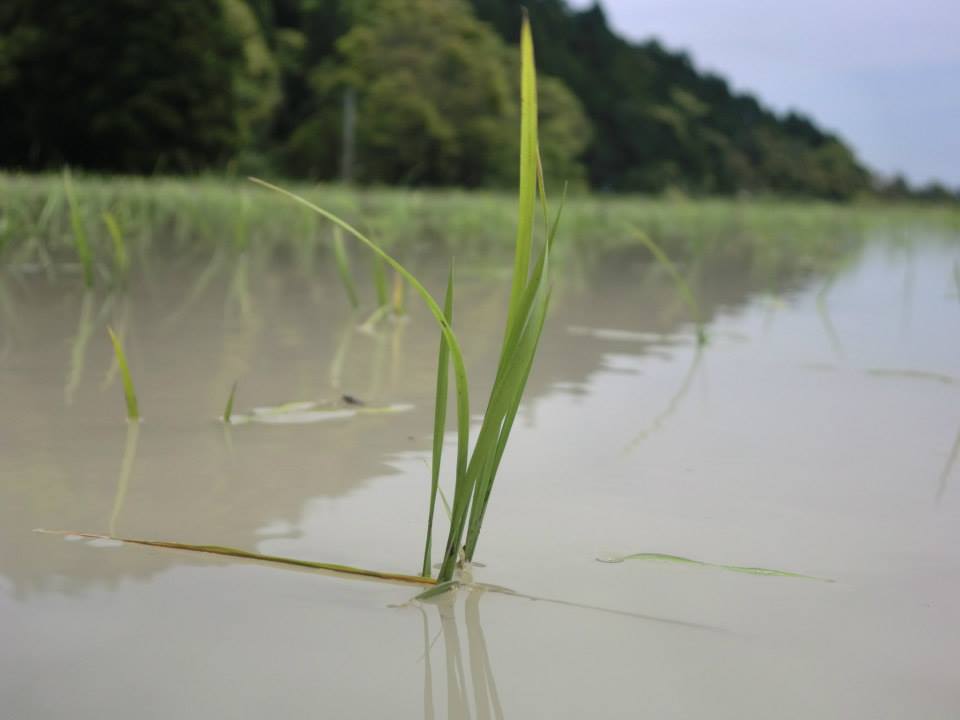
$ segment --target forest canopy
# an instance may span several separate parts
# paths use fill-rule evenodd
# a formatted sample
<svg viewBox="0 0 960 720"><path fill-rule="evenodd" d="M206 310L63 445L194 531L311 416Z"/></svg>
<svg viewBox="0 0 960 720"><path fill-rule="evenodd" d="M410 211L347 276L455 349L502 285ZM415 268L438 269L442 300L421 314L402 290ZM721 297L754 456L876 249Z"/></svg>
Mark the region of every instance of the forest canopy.
<svg viewBox="0 0 960 720"><path fill-rule="evenodd" d="M224 169L321 180L348 179L363 183L474 187L503 187L515 182L518 107L517 38L522 9L518 0L168 0L162 4L141 0L6 0L0 13L0 166L38 171L68 164L103 172L164 173ZM733 91L721 77L698 71L688 57L653 42L631 43L612 32L599 6L575 13L561 0L525 0L533 22L540 75L541 140L548 177L599 190L720 194L764 192L838 199L850 198L871 188L872 177L842 140L799 114L777 115L750 95Z"/></svg>

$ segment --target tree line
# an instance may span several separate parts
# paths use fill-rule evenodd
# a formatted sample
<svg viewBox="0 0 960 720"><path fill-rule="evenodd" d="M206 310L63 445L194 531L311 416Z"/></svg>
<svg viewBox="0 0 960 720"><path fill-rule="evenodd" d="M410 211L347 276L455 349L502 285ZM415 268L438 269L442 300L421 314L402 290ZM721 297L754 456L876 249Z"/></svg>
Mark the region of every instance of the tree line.
<svg viewBox="0 0 960 720"><path fill-rule="evenodd" d="M5 0L0 13L0 166L36 170L68 164L103 172L172 173L220 169L323 180L348 179L362 183L474 187L509 186L516 180L519 57L516 45L521 9L519 0L165 0ZM734 92L720 76L699 72L685 54L664 49L658 42L632 43L614 34L598 6L576 13L561 0L525 0L533 22L540 73L541 141L548 178L599 190L657 192L675 190L693 194L773 193L843 199L878 189L891 197L917 194L899 178L880 184L841 139L797 113L777 115L748 94ZM951 193L930 187L925 196Z"/></svg>

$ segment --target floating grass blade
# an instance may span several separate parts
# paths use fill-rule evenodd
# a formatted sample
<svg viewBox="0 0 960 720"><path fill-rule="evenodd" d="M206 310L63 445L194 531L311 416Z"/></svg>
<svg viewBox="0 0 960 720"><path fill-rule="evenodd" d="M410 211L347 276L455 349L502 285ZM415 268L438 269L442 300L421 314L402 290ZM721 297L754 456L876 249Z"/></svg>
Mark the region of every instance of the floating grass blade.
<svg viewBox="0 0 960 720"><path fill-rule="evenodd" d="M422 585L435 585L434 580L417 576L378 571L331 563L316 562L259 553L224 546L192 544L112 536L92 533L57 530L36 529L35 532L67 536L75 536L99 540L109 540L131 544L241 558L360 576L397 582Z"/></svg>
<svg viewBox="0 0 960 720"><path fill-rule="evenodd" d="M120 340L114 332L112 328L108 327L108 331L113 347L116 360L121 374L123 385L127 411L127 416L129 420L136 421L140 419L137 398L124 351Z"/></svg>
<svg viewBox="0 0 960 720"><path fill-rule="evenodd" d="M102 212L102 218L112 240L113 248L114 269L118 283L123 283L129 270L129 257L124 236L114 215L108 211Z"/></svg>
<svg viewBox="0 0 960 720"><path fill-rule="evenodd" d="M743 566L719 564L701 561L681 556L658 553L635 553L623 556L597 557L598 562L611 563L620 563L630 560L641 560L666 562L715 568L729 571L756 575L789 577L814 580L825 582L834 582L833 580L786 571L759 567Z"/></svg>
<svg viewBox="0 0 960 720"><path fill-rule="evenodd" d="M706 344L707 338L699 305L689 285L666 254L652 238L641 230L635 228L634 235L637 240L649 250L659 264L663 266L674 283L678 293L688 308L695 324L698 344L702 345Z"/></svg>
<svg viewBox="0 0 960 720"><path fill-rule="evenodd" d="M84 283L87 288L93 288L95 281L94 263L92 252L89 244L78 204L75 197L69 169L64 169L63 178L65 191L69 208L69 212L75 247L83 271Z"/></svg>
<svg viewBox="0 0 960 720"><path fill-rule="evenodd" d="M356 308L359 303L356 287L350 267L349 259L342 234L342 230L338 227L333 227L333 248L336 266L338 274L346 292L349 301L352 307Z"/></svg>
<svg viewBox="0 0 960 720"><path fill-rule="evenodd" d="M231 388L223 414L223 422L230 425L233 411L235 395L238 383L238 381L234 381Z"/></svg>
<svg viewBox="0 0 960 720"><path fill-rule="evenodd" d="M422 571L424 577L431 577L432 534L437 495L439 490L439 480L448 398L449 347L443 334L441 333L438 358L431 472L431 487L428 514L428 519ZM452 328L453 314L454 268L452 262L450 267L444 304L444 316Z"/></svg>

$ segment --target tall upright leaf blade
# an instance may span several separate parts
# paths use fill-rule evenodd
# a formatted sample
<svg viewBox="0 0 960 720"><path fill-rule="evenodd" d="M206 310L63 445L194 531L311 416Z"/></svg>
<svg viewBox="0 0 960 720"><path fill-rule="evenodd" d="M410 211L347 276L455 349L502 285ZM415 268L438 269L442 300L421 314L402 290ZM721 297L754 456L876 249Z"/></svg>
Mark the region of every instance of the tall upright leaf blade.
<svg viewBox="0 0 960 720"><path fill-rule="evenodd" d="M513 279L507 321L507 335L517 319L516 312L523 290L526 285L532 248L532 234L536 195L539 151L537 137L537 105L536 76L532 36L528 16L524 13L521 35L521 136L520 149L518 218Z"/></svg>
<svg viewBox="0 0 960 720"><path fill-rule="evenodd" d="M441 332L438 358L435 409L432 454L431 473L431 486L426 537L422 571L424 577L431 577L432 534L437 495L439 490L439 481L448 397L449 345ZM448 323L452 326L453 320L454 267L451 261L444 304L444 314Z"/></svg>

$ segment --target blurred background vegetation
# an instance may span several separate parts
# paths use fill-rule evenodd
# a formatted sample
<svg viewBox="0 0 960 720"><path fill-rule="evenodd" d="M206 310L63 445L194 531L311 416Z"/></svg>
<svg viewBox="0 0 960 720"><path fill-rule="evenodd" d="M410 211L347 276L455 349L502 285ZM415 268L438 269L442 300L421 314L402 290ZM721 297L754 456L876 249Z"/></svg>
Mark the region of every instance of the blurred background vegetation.
<svg viewBox="0 0 960 720"><path fill-rule="evenodd" d="M505 187L516 183L518 104L517 39L521 9L518 0L104 0L4 0L0 16L0 167L34 171L73 166L104 173L167 174L215 171L407 186ZM946 200L954 195L939 185L911 189L901 178L881 181L866 169L844 141L799 114L777 115L751 95L734 92L720 76L699 72L685 54L666 49L654 41L636 45L611 31L599 6L575 13L561 0L525 0L533 21L540 73L541 137L547 178L601 191L702 194L766 193L843 200L866 194Z"/></svg>

